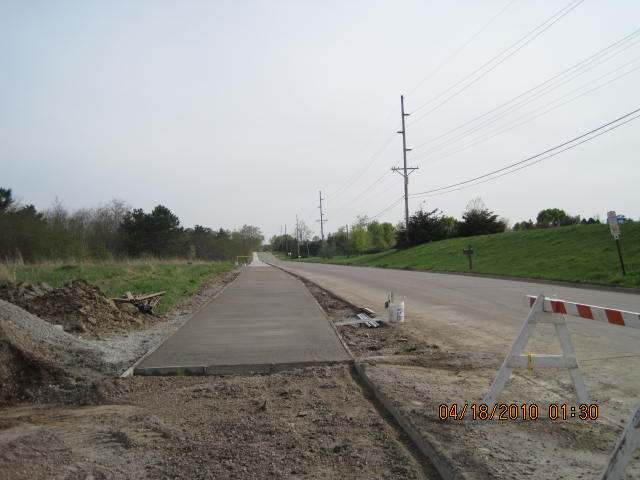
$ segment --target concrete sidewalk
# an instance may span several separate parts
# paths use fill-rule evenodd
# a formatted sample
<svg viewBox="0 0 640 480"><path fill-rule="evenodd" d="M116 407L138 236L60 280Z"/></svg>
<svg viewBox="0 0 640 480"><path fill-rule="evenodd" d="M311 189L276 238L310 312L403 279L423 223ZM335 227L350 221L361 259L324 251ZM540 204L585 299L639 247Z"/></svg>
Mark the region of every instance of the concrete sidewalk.
<svg viewBox="0 0 640 480"><path fill-rule="evenodd" d="M134 369L134 374L142 375L186 373L199 374L210 374L264 372L298 366L346 362L352 360L325 315L305 286L297 279L275 268L258 263L246 268L240 275L218 298L207 305L155 351L142 360Z"/></svg>

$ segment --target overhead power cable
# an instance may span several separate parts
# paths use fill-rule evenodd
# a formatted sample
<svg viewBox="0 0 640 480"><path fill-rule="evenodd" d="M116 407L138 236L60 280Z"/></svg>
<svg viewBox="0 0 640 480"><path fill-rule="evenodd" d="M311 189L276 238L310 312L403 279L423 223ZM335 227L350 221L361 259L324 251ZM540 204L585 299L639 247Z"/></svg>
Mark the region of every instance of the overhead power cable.
<svg viewBox="0 0 640 480"><path fill-rule="evenodd" d="M370 219L374 220L386 212L400 203L404 200L404 197L400 197L397 199L391 204L381 211L376 214Z"/></svg>
<svg viewBox="0 0 640 480"><path fill-rule="evenodd" d="M517 103L500 114L500 118L505 114L525 104L517 100L526 99L526 103L554 90L564 84L582 74L610 60L638 43L638 41L628 44L629 41L640 35L640 27L634 31L622 38L608 45L586 58L564 70L554 75L543 82L529 89L491 109L439 135L428 140L413 146L414 151L418 150L429 144L441 139L447 137L469 125L493 114L512 104ZM465 133L469 131L465 129Z"/></svg>
<svg viewBox="0 0 640 480"><path fill-rule="evenodd" d="M640 117L640 114L611 127L591 137L569 146L559 151L547 155L528 164L523 165L498 175L450 190L429 195L422 195L425 196L437 196L474 187L475 186L489 182L532 166L552 157L556 156L568 150L570 150L582 144L592 140L610 131L618 128Z"/></svg>
<svg viewBox="0 0 640 480"><path fill-rule="evenodd" d="M428 80L432 78L441 70L453 60L500 16L517 0L510 0L482 26L465 41L464 43L448 56L440 63L426 76L419 81L412 89L407 92L407 96L413 93Z"/></svg>
<svg viewBox="0 0 640 480"><path fill-rule="evenodd" d="M483 64L475 70L454 84L450 87L415 109L412 114L444 97L444 99L409 123L409 126L414 125L447 103L477 82L531 42L580 5L585 0L572 0L571 2L522 37L517 41ZM468 82L460 88L449 95L446 95L464 82Z"/></svg>
<svg viewBox="0 0 640 480"><path fill-rule="evenodd" d="M540 162L545 159L559 154L598 137L603 134L615 129L640 117L640 115L636 115L640 111L640 107L630 112L580 135L539 153L524 159L467 180L462 181L445 186L413 194L411 197L418 197L444 191L456 191L451 189L457 187L466 185L490 177L491 180L509 174ZM506 173L493 177L494 175L506 171ZM512 169L517 166L521 166L520 168Z"/></svg>
<svg viewBox="0 0 640 480"><path fill-rule="evenodd" d="M357 181L375 162L384 151L388 148L391 143L396 137L394 133L389 136L378 150L374 154L369 157L365 163L364 168L360 169L357 174L352 177L349 181L332 193L326 197L327 199L336 197L345 191Z"/></svg>
<svg viewBox="0 0 640 480"><path fill-rule="evenodd" d="M478 145L509 131L524 125L546 114L607 86L623 78L640 69L640 66L636 66L608 80L578 94L574 95L577 92L639 61L640 57L638 57L610 71L551 101L537 107L530 111L495 128L484 134L477 136L470 141L438 156L437 159L444 159ZM476 131L495 122L491 122L476 129L472 130L468 134L436 146L414 158L423 160L444 149L469 136Z"/></svg>

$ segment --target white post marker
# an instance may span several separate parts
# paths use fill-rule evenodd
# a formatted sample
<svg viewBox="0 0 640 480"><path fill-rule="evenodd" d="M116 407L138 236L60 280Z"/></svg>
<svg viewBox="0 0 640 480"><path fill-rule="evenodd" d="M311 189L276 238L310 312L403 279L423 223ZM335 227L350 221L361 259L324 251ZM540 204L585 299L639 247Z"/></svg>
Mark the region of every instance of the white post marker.
<svg viewBox="0 0 640 480"><path fill-rule="evenodd" d="M545 309L546 298L542 295L528 298L534 298L529 313L510 351L507 355L489 391L482 402L487 405L495 404L515 368L522 367L535 368L564 368L568 370L577 394L578 402L586 404L590 403L588 393L576 359L564 316L558 317L544 314L552 311ZM535 330L535 326L541 323L550 323L554 325L557 334L563 351L562 355L524 354L524 349Z"/></svg>
<svg viewBox="0 0 640 480"><path fill-rule="evenodd" d="M637 448L640 447L640 402L635 407L633 414L628 424L618 442L611 456L608 464L600 480L622 480L623 478L625 469Z"/></svg>
<svg viewBox="0 0 640 480"><path fill-rule="evenodd" d="M610 227L611 233L616 243L617 250L623 276L626 276L626 271L623 258L622 251L620 243L620 223L615 211L609 211L607 215L607 221Z"/></svg>
<svg viewBox="0 0 640 480"><path fill-rule="evenodd" d="M616 212L614 211L609 211L607 214L607 222L610 227L610 231L614 239L617 240L620 238L620 228Z"/></svg>

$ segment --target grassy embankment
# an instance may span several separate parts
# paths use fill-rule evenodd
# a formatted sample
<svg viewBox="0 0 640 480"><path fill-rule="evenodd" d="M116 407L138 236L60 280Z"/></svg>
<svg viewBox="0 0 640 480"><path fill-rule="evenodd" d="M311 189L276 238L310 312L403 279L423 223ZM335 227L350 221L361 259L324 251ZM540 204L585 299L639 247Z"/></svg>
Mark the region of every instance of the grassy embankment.
<svg viewBox="0 0 640 480"><path fill-rule="evenodd" d="M471 244L475 252L473 260L473 272L531 278L623 286L640 288L640 222L622 224L622 245L627 275L622 277L615 243L611 236L607 225L583 225L461 238L428 243L404 250L392 250L375 254L327 259L315 258L302 259L305 261L393 268L463 272L469 271L467 258L462 254L462 249Z"/></svg>
<svg viewBox="0 0 640 480"><path fill-rule="evenodd" d="M51 262L32 265L18 265L12 266L4 265L1 272L3 277L9 280L36 283L45 282L55 287L73 279L83 279L101 288L106 295L112 297L120 296L127 291L140 294L161 291L167 291L157 311L160 315L167 311L181 299L193 294L208 280L216 275L234 269L232 262L190 262L178 260L133 260L131 261L100 263L81 263L67 264Z"/></svg>

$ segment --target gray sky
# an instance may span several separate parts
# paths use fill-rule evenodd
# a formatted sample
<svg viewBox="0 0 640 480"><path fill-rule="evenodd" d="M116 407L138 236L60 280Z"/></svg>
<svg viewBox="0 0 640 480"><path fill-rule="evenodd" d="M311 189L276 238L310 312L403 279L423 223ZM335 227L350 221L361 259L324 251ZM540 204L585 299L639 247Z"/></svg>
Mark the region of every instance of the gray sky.
<svg viewBox="0 0 640 480"><path fill-rule="evenodd" d="M257 224L267 236L277 233L285 222L292 228L296 213L316 230L318 189L325 191L329 231L352 221L357 214L375 215L402 195L402 177L388 174L354 202L353 198L401 160L401 140L398 134L376 158L370 159L399 127L399 95L405 92L408 112L455 84L570 2L564 1L503 0L429 1L42 1L2 1L0 7L0 186L10 186L21 200L45 209L57 196L69 208L96 206L117 197L146 210L161 202L178 214L184 224L232 228L244 223ZM464 190L426 198L426 205L459 217L470 198L480 196L491 209L513 222L532 217L543 207L561 207L573 214L604 216L611 209L639 218L638 183L639 120L513 175ZM536 110L586 84L590 89L640 65L640 61L623 66L640 56L640 44L631 44L625 51L486 128L425 158L433 143L409 153L410 163L421 168L411 176L411 191L418 192L454 183L533 155L639 107L638 70L527 123L456 154L442 155ZM407 128L409 147L421 144L539 84L640 27L640 1L585 1L545 32L441 108ZM402 203L378 217L395 223L402 218ZM507 7L455 57L450 57L508 3ZM419 82L448 58L450 62L415 89ZM410 124L437 101L409 117ZM410 209L418 209L423 199L413 198Z"/></svg>

